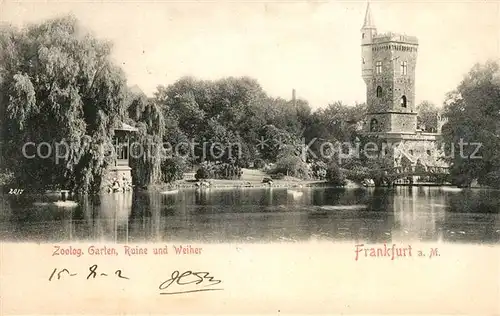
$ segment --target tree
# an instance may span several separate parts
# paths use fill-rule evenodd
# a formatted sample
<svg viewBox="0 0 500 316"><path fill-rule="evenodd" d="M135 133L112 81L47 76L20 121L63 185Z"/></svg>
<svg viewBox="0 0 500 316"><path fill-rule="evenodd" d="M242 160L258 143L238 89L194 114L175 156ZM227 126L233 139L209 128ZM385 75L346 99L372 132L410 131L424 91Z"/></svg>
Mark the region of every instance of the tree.
<svg viewBox="0 0 500 316"><path fill-rule="evenodd" d="M276 166L275 173L281 173L288 176L292 176L302 178L306 178L309 176L308 167L299 155L297 155L295 146L286 145L282 150L278 156L276 162Z"/></svg>
<svg viewBox="0 0 500 316"><path fill-rule="evenodd" d="M216 81L204 80L197 80L191 77L184 77L168 87L159 87L155 96L156 102L162 105L166 112L178 121L180 131L193 141L197 143L194 149L196 156L201 157L209 152L211 147L215 144L228 147L234 145L238 147L238 164L246 165L257 156L258 129L265 124L264 108L267 101L267 96L256 80L246 77L237 78L231 77L221 79ZM230 155L227 153L219 159L229 163ZM210 160L215 160L219 158L205 157ZM194 162L200 163L200 158Z"/></svg>
<svg viewBox="0 0 500 316"><path fill-rule="evenodd" d="M127 110L128 118L133 121L137 121L141 119L142 114L145 110L149 101L147 97L142 90L135 86L130 89L128 95L128 103L127 101L128 106Z"/></svg>
<svg viewBox="0 0 500 316"><path fill-rule="evenodd" d="M438 132L438 117L439 111L435 104L428 101L423 101L415 108L418 114L417 119L417 125L423 130L427 132Z"/></svg>
<svg viewBox="0 0 500 316"><path fill-rule="evenodd" d="M468 186L475 179L484 184L498 186L498 182L494 181L500 173L500 66L498 62L489 61L484 64L475 64L455 90L448 94L444 114L448 120L442 130L446 152L445 153L446 159L451 166L451 175L457 185Z"/></svg>
<svg viewBox="0 0 500 316"><path fill-rule="evenodd" d="M167 183L170 183L174 181L183 179L185 168L186 170L185 160L180 157L171 157L173 158L168 158L163 161L161 166L162 172L162 180Z"/></svg>
<svg viewBox="0 0 500 316"><path fill-rule="evenodd" d="M153 101L149 101L140 115L137 124L138 131L135 135L135 142L140 146L131 148L131 157L130 162L132 169L132 173L135 184L142 186L146 186L150 184L155 184L161 182L163 174L161 169L166 170L162 165L167 157L167 154L164 149L163 144L166 134L166 130L165 117L159 104Z"/></svg>
<svg viewBox="0 0 500 316"><path fill-rule="evenodd" d="M309 123L304 133L305 143L310 145L310 149L318 158L325 160L325 157L322 157L320 148L324 142L332 143L341 142L353 142L357 135L366 114L366 104L357 104L354 106L348 106L339 101L329 104L325 109L320 109L311 115L309 119Z"/></svg>
<svg viewBox="0 0 500 316"><path fill-rule="evenodd" d="M124 73L111 60L111 43L99 40L82 28L72 15L49 20L40 24L34 24L22 29L3 28L0 33L1 56L0 73L0 114L3 119L1 126L4 166L12 171L18 184L28 188L42 188L48 186L60 186L84 192L97 190L109 159L105 154L106 150L112 146L113 128L126 118L127 88ZM22 152L23 146L30 142L37 145L46 144L44 157L50 147L52 153L45 158L37 154L34 145L26 154L35 156L29 158ZM59 156L55 156L54 151L57 147Z"/></svg>
<svg viewBox="0 0 500 316"><path fill-rule="evenodd" d="M389 184L390 180L387 178L386 170L387 171L394 167L394 162L392 158L394 153L389 151L389 148L386 147L386 153L383 149L384 139L376 136L359 135L358 138L356 147L359 148L354 151L352 156L348 158L343 162L342 167L348 170L346 173L347 178L356 182L360 182L366 179L372 179L377 187L385 184Z"/></svg>
<svg viewBox="0 0 500 316"><path fill-rule="evenodd" d="M262 158L263 158L269 161L275 161L278 156L286 149L286 146L296 146L300 144L300 141L292 134L285 130L278 128L273 125L264 125L260 130L259 134L262 140L261 146L259 148Z"/></svg>
<svg viewBox="0 0 500 316"><path fill-rule="evenodd" d="M303 130L305 129L311 110L307 102L299 99L294 102L291 100L286 100L282 98L267 98L264 111L267 125L273 125L279 129L285 130L291 134L298 136L301 136Z"/></svg>

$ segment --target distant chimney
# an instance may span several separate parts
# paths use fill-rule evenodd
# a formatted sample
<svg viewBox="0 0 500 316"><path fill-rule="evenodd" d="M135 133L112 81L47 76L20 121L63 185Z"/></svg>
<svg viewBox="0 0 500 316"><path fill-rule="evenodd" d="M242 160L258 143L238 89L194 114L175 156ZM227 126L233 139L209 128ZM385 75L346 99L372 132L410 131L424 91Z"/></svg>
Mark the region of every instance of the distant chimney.
<svg viewBox="0 0 500 316"><path fill-rule="evenodd" d="M296 90L294 89L292 89L292 101L294 108L296 105Z"/></svg>

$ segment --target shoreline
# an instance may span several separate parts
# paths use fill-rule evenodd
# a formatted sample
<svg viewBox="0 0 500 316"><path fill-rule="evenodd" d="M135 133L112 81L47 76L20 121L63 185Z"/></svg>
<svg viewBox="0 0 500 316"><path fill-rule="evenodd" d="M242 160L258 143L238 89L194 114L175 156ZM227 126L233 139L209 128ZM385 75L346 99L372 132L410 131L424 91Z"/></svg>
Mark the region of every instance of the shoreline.
<svg viewBox="0 0 500 316"><path fill-rule="evenodd" d="M207 180L199 181L180 180L179 182L170 184L159 184L151 185L145 188L139 189L143 191L156 191L175 190L198 189L228 189L251 188L291 188L314 187L318 187L329 186L327 181L315 180L300 181L280 180L273 180L272 184L254 181L208 179Z"/></svg>
<svg viewBox="0 0 500 316"><path fill-rule="evenodd" d="M460 188L450 185L441 185L417 184L412 186L406 185L399 185L394 187L380 186L382 187L368 186L364 186L351 182L344 186L335 186L330 184L324 180L291 181L285 180L276 180L271 184L259 182L236 180L212 180L204 181L204 183L210 183L210 185L198 185L203 181L194 181L190 182L183 180L178 181L180 182L168 184L156 184L141 188L137 187L127 191L109 192L103 191L87 195L94 196L98 196L102 194L108 194L134 192L163 192L168 194L168 191L184 191L214 189L273 189L271 188L284 189L317 188L322 187L351 190L362 189L393 189L396 187L437 187L461 191L479 190L498 191L499 189L488 187L478 187ZM60 195L64 190L54 190L43 192L25 192L29 195L33 194L38 195ZM0 186L0 193L5 195L9 193L5 186ZM67 197L74 196L71 193Z"/></svg>
<svg viewBox="0 0 500 316"><path fill-rule="evenodd" d="M402 185L397 185L393 187L383 186L378 187L374 186L363 186L347 179L347 184L343 186L336 186L331 184L325 180L273 180L272 184L265 183L254 181L232 180L207 179L198 181L194 180L180 180L176 183L166 184L159 184L151 185L145 188L137 189L145 192L168 191L192 189L229 189L252 188L258 189L267 188L281 188L286 189L320 187L324 187L342 189L392 189L395 187L431 187L450 188L456 190L499 190L491 187L479 187L459 188L450 184L419 183L411 185L404 184ZM200 183L210 183L210 185L200 185Z"/></svg>
<svg viewBox="0 0 500 316"><path fill-rule="evenodd" d="M327 180L273 180L272 184L256 181L234 180L207 179L202 181L190 180L179 180L173 183L156 184L145 187L136 187L127 191L110 192L102 191L91 195L97 196L103 194L123 193L136 191L143 192L157 192L180 191L186 191L195 189L257 189L274 188L289 189L312 188L325 187L339 189L392 189L396 187L433 187L450 188L454 190L466 191L471 190L486 190L495 191L500 190L490 187L479 187L459 188L455 186L447 184L441 185L424 183L411 185L397 185L394 187L380 186L382 187L368 186L363 186L350 181L344 186L337 186L331 185ZM34 194L51 195L58 195L67 190L52 190L44 192L39 192ZM8 194L8 187L4 186L0 186L0 192Z"/></svg>
<svg viewBox="0 0 500 316"><path fill-rule="evenodd" d="M284 179L272 179L272 183L268 183L261 181L265 178L270 178L270 176L260 171L255 170L246 169L241 179L204 179L196 180L193 173L185 173L184 178L171 183L154 184L142 187L136 186L125 191L117 191L114 193L135 191L144 192L163 192L168 194L168 191L183 191L195 189L259 189L272 188L293 189L317 187L326 187L340 189L364 189L391 188L386 186L377 187L373 186L364 186L358 183L348 180L345 186L336 186L331 184L326 180L302 180L298 178L286 176ZM461 188L448 184L424 183L415 183L411 185L407 184L396 185L393 187L435 187L450 188L454 190L499 190L491 187L481 186L474 186L467 188ZM31 192L37 194L41 194L58 195L67 190L45 190L45 192ZM0 185L0 192L9 194L9 190L10 186ZM106 192L104 190L90 195L111 194L114 192ZM25 194L30 192L24 192Z"/></svg>

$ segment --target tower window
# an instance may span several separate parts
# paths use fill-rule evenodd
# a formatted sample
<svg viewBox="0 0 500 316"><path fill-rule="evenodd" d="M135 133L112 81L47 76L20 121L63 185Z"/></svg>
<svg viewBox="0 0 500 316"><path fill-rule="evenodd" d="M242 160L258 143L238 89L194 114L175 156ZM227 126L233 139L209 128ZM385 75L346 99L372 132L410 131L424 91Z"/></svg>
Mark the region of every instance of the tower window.
<svg viewBox="0 0 500 316"><path fill-rule="evenodd" d="M362 64L365 64L365 60L366 59L362 58Z"/></svg>
<svg viewBox="0 0 500 316"><path fill-rule="evenodd" d="M401 61L401 74L403 75L407 75L407 61L403 61L402 63Z"/></svg>
<svg viewBox="0 0 500 316"><path fill-rule="evenodd" d="M407 98L404 94L401 98L401 102L400 100L401 106L406 108L407 106Z"/></svg>
<svg viewBox="0 0 500 316"><path fill-rule="evenodd" d="M377 61L376 64L376 72L377 74L381 74L382 72L382 63L381 61Z"/></svg>
<svg viewBox="0 0 500 316"><path fill-rule="evenodd" d="M362 39L366 38L365 37L365 33L362 33Z"/></svg>
<svg viewBox="0 0 500 316"><path fill-rule="evenodd" d="M382 88L381 86L377 86L376 91L376 97L381 98L382 96Z"/></svg>
<svg viewBox="0 0 500 316"><path fill-rule="evenodd" d="M377 131L378 129L378 122L374 117L370 122L370 131L373 132Z"/></svg>

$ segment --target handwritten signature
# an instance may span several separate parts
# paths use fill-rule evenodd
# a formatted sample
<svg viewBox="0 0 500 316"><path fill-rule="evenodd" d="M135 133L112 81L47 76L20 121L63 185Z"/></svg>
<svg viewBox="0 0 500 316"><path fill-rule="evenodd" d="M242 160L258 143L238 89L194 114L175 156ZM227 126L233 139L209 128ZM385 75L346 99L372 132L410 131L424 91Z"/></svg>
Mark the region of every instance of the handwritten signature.
<svg viewBox="0 0 500 316"><path fill-rule="evenodd" d="M171 273L171 278L167 280L160 284L159 289L165 292L159 292L162 295L170 295L188 293L210 291L217 291L224 290L221 288L207 288L223 282L221 280L217 280L212 277L209 272L200 272L186 271L181 274L178 270ZM172 288L178 288L179 286L183 286L183 290L171 291L171 287ZM200 286L204 288L191 288L194 286ZM186 288L185 287L191 285L191 286ZM169 289L170 291L164 291Z"/></svg>

